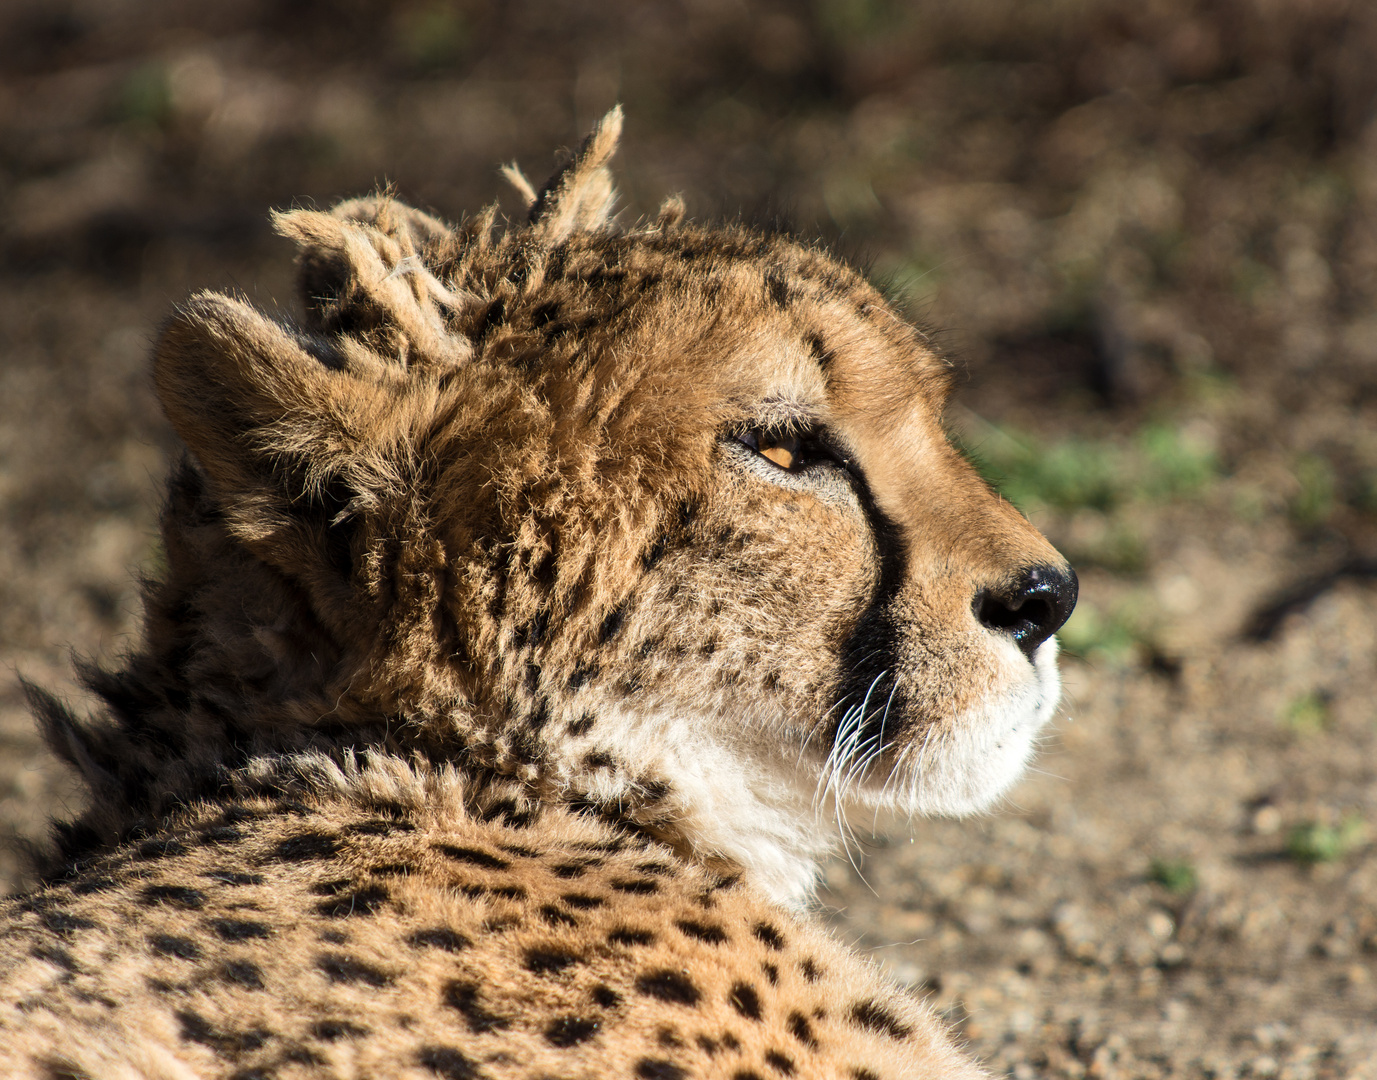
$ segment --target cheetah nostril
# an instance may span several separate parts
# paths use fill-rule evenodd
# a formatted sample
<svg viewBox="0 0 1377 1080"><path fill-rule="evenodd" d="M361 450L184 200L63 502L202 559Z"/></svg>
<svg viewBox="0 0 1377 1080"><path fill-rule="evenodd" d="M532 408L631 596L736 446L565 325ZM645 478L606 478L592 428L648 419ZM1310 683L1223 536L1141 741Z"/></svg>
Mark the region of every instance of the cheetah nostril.
<svg viewBox="0 0 1377 1080"><path fill-rule="evenodd" d="M1024 572L1009 586L978 591L973 602L973 610L980 623L993 631L1009 634L1024 654L1031 660L1036 649L1065 623L1074 608L1078 593L1078 581L1074 570L1047 565L1032 568Z"/></svg>

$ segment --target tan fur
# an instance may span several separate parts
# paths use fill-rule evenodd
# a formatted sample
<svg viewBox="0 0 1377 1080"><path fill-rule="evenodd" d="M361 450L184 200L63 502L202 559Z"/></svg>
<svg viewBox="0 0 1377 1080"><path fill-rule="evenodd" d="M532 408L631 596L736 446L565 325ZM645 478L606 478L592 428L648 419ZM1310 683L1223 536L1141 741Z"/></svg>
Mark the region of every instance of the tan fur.
<svg viewBox="0 0 1377 1080"><path fill-rule="evenodd" d="M989 491L945 440L945 366L863 279L822 252L782 237L686 224L681 200L668 199L652 225L618 232L608 165L622 122L615 110L540 193L511 169L532 219L499 235L491 210L456 229L382 196L275 219L298 247L305 326L289 328L222 294L197 295L166 324L153 361L159 398L190 455L173 473L163 524L168 572L148 589L145 645L120 671L84 670L107 710L81 721L38 690L31 695L50 742L90 783L91 810L62 827L47 886L8 906L0 962L0 1042L20 1076L557 1076L882 1078L977 1075L928 1013L801 917L818 865L854 809L961 813L992 801L1016 775L1057 699L1054 641L1026 651L976 609L1032 567L1066 567L1024 519ZM753 450L751 440L788 429L814 433L832 449L790 472Z"/></svg>

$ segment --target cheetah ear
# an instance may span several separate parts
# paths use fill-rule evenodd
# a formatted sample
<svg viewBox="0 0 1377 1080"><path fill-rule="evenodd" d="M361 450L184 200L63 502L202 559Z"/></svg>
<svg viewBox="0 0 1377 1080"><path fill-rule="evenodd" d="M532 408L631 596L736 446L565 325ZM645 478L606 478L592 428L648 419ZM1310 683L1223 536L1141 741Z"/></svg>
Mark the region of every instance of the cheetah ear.
<svg viewBox="0 0 1377 1080"><path fill-rule="evenodd" d="M154 382L166 415L210 481L212 495L233 534L260 557L304 582L339 593L347 578L349 552L340 548L352 517L372 507L399 483L396 473L411 415L429 399L402 374L385 366L362 370L324 340L295 332L267 318L246 303L221 294L201 293L182 306L165 325L154 353Z"/></svg>
<svg viewBox="0 0 1377 1080"><path fill-rule="evenodd" d="M549 180L536 196L530 209L529 222L536 235L547 244L558 244L578 231L597 232L609 228L617 196L608 164L616 150L623 123L622 107L618 104L602 118L585 140L575 157Z"/></svg>

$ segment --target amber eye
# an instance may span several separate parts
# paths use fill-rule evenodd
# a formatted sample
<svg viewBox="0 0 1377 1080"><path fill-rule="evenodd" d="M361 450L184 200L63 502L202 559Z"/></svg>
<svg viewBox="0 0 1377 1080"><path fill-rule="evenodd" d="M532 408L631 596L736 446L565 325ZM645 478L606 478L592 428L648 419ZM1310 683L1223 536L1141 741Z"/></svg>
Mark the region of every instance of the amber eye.
<svg viewBox="0 0 1377 1080"><path fill-rule="evenodd" d="M798 435L785 432L776 432L755 428L741 433L736 436L739 441L784 470L793 471L801 469L813 455L808 454L804 439Z"/></svg>

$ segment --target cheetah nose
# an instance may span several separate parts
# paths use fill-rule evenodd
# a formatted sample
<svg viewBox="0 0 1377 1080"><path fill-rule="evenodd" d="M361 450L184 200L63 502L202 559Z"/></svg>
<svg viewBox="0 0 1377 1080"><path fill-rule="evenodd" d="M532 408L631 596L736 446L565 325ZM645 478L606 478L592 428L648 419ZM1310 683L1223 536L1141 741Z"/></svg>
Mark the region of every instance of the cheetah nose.
<svg viewBox="0 0 1377 1080"><path fill-rule="evenodd" d="M1031 660L1036 649L1059 629L1069 618L1078 597L1078 579L1073 569L1044 565L1026 570L1009 585L979 591L974 598L973 611L981 624L994 631L1009 634L1024 654Z"/></svg>

